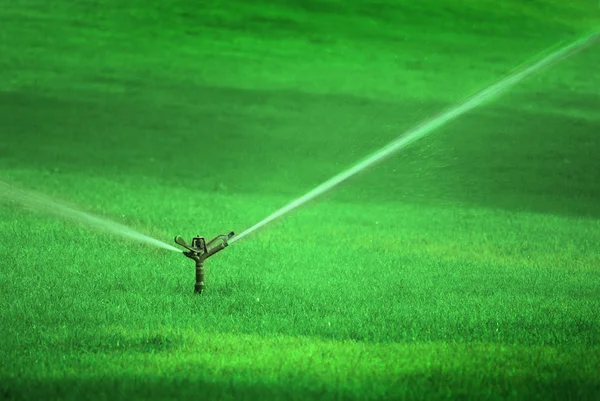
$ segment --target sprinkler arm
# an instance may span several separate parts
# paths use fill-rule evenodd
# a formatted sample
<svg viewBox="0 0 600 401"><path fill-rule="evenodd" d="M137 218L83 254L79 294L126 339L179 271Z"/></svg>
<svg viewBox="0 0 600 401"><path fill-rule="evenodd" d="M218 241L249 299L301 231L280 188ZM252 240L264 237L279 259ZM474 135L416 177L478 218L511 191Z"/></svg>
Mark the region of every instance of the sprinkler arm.
<svg viewBox="0 0 600 401"><path fill-rule="evenodd" d="M192 252L194 251L191 247L191 246L187 244L185 240L180 236L176 236L174 240L176 244L177 244L187 249Z"/></svg>
<svg viewBox="0 0 600 401"><path fill-rule="evenodd" d="M224 242L212 248L204 255L206 255L204 259L205 259L213 255L222 250L228 246L228 242Z"/></svg>
<svg viewBox="0 0 600 401"><path fill-rule="evenodd" d="M205 255L204 259L210 257L228 246L228 240L234 235L233 231L228 234L224 235L226 234L219 235L207 243L206 244L206 249L208 250ZM215 246L213 244L220 240L222 242Z"/></svg>

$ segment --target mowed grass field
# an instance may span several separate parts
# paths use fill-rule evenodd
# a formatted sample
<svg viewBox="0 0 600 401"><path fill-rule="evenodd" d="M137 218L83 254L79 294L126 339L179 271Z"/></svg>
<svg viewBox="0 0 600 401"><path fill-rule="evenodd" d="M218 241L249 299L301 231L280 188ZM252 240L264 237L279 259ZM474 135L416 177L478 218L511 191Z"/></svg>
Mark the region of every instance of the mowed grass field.
<svg viewBox="0 0 600 401"><path fill-rule="evenodd" d="M206 293L193 296L194 263L180 254L129 241L33 209L1 193L0 224L0 339L0 397L7 399L350 399L598 399L600 395L600 161L600 44L596 44L529 79L500 98L456 120L320 198L234 244L207 262ZM18 1L0 8L0 181L40 193L170 243L174 237L240 232L414 126L564 42L572 41L600 26L595 2L521 1L325 2L164 2L156 6L137 0L65 1Z"/></svg>

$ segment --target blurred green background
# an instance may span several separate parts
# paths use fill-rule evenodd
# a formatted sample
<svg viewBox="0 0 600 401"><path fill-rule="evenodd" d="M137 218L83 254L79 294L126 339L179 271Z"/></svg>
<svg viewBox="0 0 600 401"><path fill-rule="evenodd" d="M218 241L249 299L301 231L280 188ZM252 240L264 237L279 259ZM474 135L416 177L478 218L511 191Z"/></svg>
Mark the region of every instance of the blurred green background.
<svg viewBox="0 0 600 401"><path fill-rule="evenodd" d="M166 2L151 6L144 2L22 2L2 10L2 164L5 168L70 173L151 178L172 185L211 191L225 188L232 193L275 193L295 197L380 147L409 128L502 77L551 46L574 39L591 30L597 10L591 4L552 2L453 2L440 0L423 2L263 2L250 5L236 2ZM488 207L574 215L598 215L598 179L598 73L599 52L596 46L533 78L501 98L449 125L330 196L341 201L457 202Z"/></svg>

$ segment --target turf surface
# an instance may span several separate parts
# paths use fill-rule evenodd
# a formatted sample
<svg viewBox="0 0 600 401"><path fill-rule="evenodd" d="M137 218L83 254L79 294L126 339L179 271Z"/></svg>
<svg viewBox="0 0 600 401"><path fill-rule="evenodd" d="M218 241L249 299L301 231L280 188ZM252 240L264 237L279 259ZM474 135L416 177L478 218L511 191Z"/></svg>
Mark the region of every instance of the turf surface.
<svg viewBox="0 0 600 401"><path fill-rule="evenodd" d="M321 198L236 243L207 263L207 292L201 297L193 296L193 263L175 253L130 242L3 200L0 215L1 292L0 395L7 399L397 399L597 399L600 395L600 291L600 202L600 129L600 45L595 45L524 82L511 92L443 128ZM326 2L169 2L157 7L136 0L62 1L19 1L0 9L0 181L40 192L168 242L175 235L208 235L243 229L397 137L400 133L496 80L560 42L573 40L599 26L598 9L594 2L520 1Z"/></svg>

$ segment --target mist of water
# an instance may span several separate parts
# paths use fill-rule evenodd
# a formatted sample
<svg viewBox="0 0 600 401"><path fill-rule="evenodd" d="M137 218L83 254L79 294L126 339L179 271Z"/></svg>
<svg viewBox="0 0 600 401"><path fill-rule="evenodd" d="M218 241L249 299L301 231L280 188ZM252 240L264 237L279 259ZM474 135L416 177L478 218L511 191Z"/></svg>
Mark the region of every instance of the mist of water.
<svg viewBox="0 0 600 401"><path fill-rule="evenodd" d="M536 61L518 69L499 81L473 95L462 102L406 132L395 140L358 163L321 184L273 213L249 228L232 238L228 243L232 243L243 238L249 234L335 187L349 178L420 139L462 115L476 108L493 99L525 78L558 61L572 55L597 41L600 34L594 33L554 50L546 51L547 55L540 58Z"/></svg>
<svg viewBox="0 0 600 401"><path fill-rule="evenodd" d="M86 225L105 232L113 234L132 240L165 249L177 252L181 252L181 250L161 241L140 233L124 225L102 218L95 216L60 203L44 195L32 191L28 191L14 187L7 183L0 181L0 200L5 200L16 203L29 209L35 211L52 214L72 221Z"/></svg>

